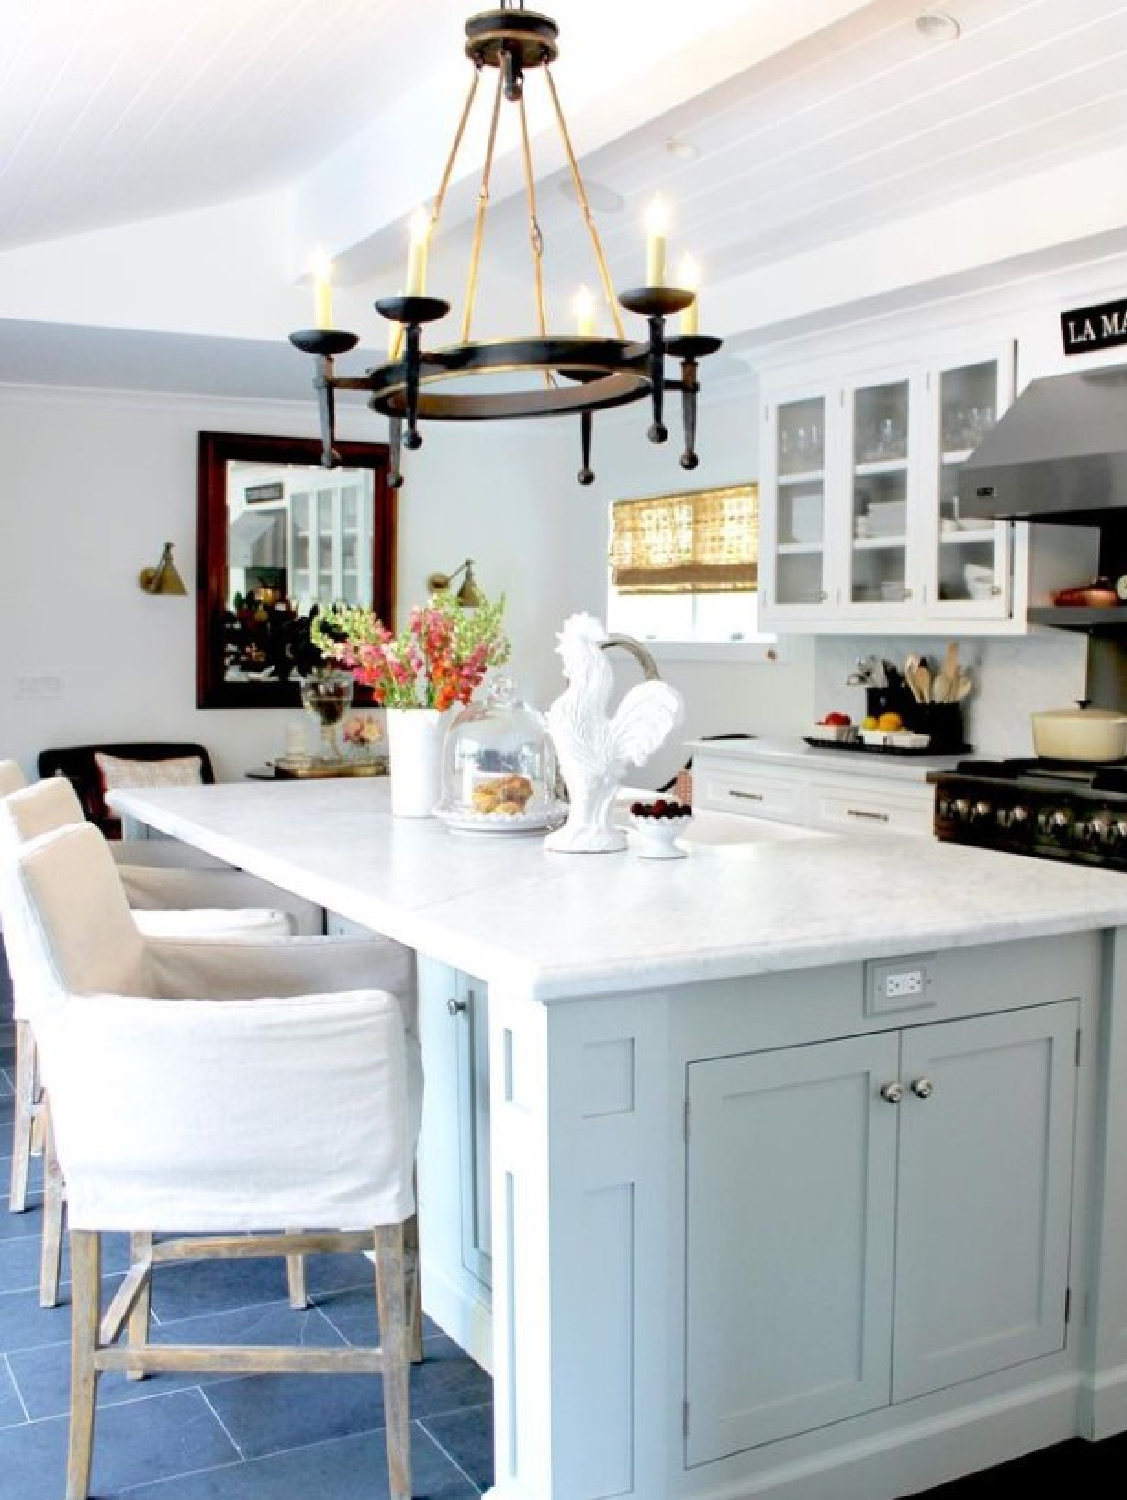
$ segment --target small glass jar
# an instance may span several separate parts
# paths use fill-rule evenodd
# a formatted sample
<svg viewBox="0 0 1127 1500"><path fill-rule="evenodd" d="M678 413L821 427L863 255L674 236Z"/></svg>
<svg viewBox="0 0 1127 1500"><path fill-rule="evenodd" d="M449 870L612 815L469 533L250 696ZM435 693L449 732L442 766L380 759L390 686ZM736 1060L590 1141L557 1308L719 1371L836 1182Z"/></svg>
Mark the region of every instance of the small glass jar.
<svg viewBox="0 0 1127 1500"><path fill-rule="evenodd" d="M301 684L302 705L317 717L320 733L317 760L328 764L343 761L343 748L341 740L341 722L352 703L355 683L350 673L343 672L332 672L304 679Z"/></svg>
<svg viewBox="0 0 1127 1500"><path fill-rule="evenodd" d="M558 797L556 757L543 714L529 705L516 700L512 681L506 677L493 680L480 703L471 703L458 714L445 735L443 759L443 795L436 814L453 827L468 831L498 832L527 831L556 827L566 819L566 804Z"/></svg>

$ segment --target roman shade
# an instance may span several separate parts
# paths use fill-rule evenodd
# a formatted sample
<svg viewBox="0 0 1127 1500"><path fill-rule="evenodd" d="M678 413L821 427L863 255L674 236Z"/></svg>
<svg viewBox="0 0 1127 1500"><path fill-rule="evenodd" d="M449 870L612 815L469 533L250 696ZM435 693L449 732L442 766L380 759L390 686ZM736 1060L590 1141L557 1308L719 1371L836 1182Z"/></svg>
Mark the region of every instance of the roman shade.
<svg viewBox="0 0 1127 1500"><path fill-rule="evenodd" d="M610 561L613 587L620 593L694 593L756 590L758 577L758 485L750 484L614 502L611 514Z"/></svg>

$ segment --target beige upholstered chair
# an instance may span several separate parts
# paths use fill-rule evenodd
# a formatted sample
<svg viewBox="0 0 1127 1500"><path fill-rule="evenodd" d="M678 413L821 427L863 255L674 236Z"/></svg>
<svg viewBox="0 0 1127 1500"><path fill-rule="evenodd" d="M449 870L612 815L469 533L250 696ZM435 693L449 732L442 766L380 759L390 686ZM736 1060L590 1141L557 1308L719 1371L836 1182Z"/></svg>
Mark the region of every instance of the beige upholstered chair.
<svg viewBox="0 0 1127 1500"><path fill-rule="evenodd" d="M131 917L100 831L88 824L45 835L18 851L18 901L40 971L33 1014L69 1203L73 1298L71 1415L66 1500L83 1500L88 1491L97 1378L103 1369L357 1372L382 1371L391 1497L409 1500L410 1480L408 1375L416 1284L404 1230L414 1213L413 1168L421 1106L421 1065L413 1028L414 972L411 952L390 941L313 938L269 943L144 939ZM147 1342L152 1269L164 1260L367 1249L375 1257L380 1345L366 1349L183 1347ZM129 1231L134 1262L104 1315L100 1306L100 1233ZM261 1234L264 1227L306 1225L303 1234Z"/></svg>
<svg viewBox="0 0 1127 1500"><path fill-rule="evenodd" d="M15 1031L15 1089L9 1206L14 1213L25 1210L31 1156L48 1147L45 1165L40 1300L45 1307L57 1304L62 1242L63 1184L49 1147L48 1110L40 1087L35 1039L28 1017L37 975L17 919L5 921L6 947L13 991ZM211 871L140 870L148 900L154 901L162 891L172 910L134 913L141 930L155 936L211 936L284 938L292 934L293 920L288 912L267 908L206 908L202 904L217 885ZM81 809L69 781L53 777L0 797L0 860L10 864L17 847L43 833L81 820ZM296 1258L289 1266L291 1299L297 1307L306 1305L301 1263ZM130 867L118 865L118 874L127 893L131 888ZM230 894L220 880L219 901ZM0 916L7 904L0 890Z"/></svg>

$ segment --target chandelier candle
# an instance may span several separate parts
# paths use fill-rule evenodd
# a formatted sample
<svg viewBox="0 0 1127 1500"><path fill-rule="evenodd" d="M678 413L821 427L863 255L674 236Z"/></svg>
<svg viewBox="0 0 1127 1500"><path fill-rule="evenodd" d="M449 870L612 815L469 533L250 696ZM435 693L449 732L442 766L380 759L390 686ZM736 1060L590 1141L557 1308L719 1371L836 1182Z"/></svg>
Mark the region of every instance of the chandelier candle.
<svg viewBox="0 0 1127 1500"><path fill-rule="evenodd" d="M693 301L680 313L680 331L683 336L695 337L699 332L699 290L701 282L701 268L699 262L692 256L685 254L678 263L677 280L679 286L694 293Z"/></svg>
<svg viewBox="0 0 1127 1500"><path fill-rule="evenodd" d="M666 242L670 221L670 211L666 200L659 195L651 201L646 214L646 284L650 287L660 287L665 285L666 267Z"/></svg>
<svg viewBox="0 0 1127 1500"><path fill-rule="evenodd" d="M406 296L425 296L426 287L427 255L430 224L430 217L423 208L418 208L412 216L409 223L409 240L406 285Z"/></svg>
<svg viewBox="0 0 1127 1500"><path fill-rule="evenodd" d="M331 329L333 325L332 286L332 261L323 249L318 249L312 257L311 266L313 280L315 315L315 324L318 329Z"/></svg>
<svg viewBox="0 0 1127 1500"><path fill-rule="evenodd" d="M577 333L579 337L589 337L594 334L595 312L595 303L593 295L588 287L582 286L574 298L573 309L576 317Z"/></svg>

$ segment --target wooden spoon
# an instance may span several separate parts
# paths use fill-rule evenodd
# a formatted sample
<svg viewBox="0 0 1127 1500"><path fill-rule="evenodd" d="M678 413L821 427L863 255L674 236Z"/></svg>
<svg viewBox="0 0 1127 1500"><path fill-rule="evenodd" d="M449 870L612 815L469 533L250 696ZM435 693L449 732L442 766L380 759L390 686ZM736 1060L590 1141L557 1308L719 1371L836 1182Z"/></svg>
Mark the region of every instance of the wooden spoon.
<svg viewBox="0 0 1127 1500"><path fill-rule="evenodd" d="M936 677L933 689L933 697L935 702L948 702L953 700L957 691L959 675L958 646L956 642L949 642L946 648L943 665Z"/></svg>
<svg viewBox="0 0 1127 1500"><path fill-rule="evenodd" d="M930 670L926 662L921 660L914 675L914 686L918 702L925 703L932 701L932 682Z"/></svg>

